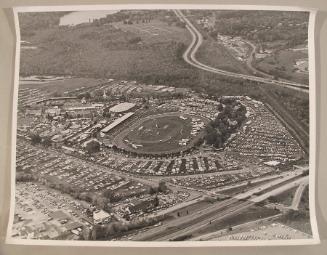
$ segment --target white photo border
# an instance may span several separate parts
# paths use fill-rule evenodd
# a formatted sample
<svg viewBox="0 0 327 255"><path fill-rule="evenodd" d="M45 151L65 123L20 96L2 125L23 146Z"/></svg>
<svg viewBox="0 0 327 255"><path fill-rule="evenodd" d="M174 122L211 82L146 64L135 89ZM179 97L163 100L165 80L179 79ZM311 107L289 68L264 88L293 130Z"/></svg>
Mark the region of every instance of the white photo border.
<svg viewBox="0 0 327 255"><path fill-rule="evenodd" d="M288 6L252 5L221 5L199 4L125 4L121 5L113 4L111 5L77 5L55 6L21 6L13 8L14 19L16 35L16 46L14 78L12 126L11 147L12 145L11 158L11 183L10 212L5 243L9 244L26 245L70 246L127 247L207 247L256 246L281 246L308 245L319 244L320 242L316 218L316 208L315 204L316 198L316 146L316 95L315 42L315 28L317 9ZM184 241L180 242L158 241L88 241L79 240L75 241L65 240L43 240L15 238L11 236L14 216L15 202L16 150L17 119L20 55L20 30L18 17L18 13L29 12L79 11L102 10L124 10L122 9L157 10L161 9L202 10L208 9L217 10L259 10L309 12L308 41L309 77L309 147L309 201L310 223L312 231L312 238L308 239L276 240L218 241Z"/></svg>

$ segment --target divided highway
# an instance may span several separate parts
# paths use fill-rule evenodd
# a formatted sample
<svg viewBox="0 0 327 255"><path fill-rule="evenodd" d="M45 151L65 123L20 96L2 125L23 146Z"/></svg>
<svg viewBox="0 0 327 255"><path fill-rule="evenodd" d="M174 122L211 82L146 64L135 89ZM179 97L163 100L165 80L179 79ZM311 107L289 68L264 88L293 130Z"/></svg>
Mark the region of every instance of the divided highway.
<svg viewBox="0 0 327 255"><path fill-rule="evenodd" d="M231 216L238 214L247 209L256 203L266 200L270 196L279 194L284 191L292 188L308 181L308 176L301 176L303 171L295 171L297 172L287 173L282 175L282 178L274 179L270 182L251 189L244 193L239 194L226 200L214 203L208 207L204 207L196 211L181 217L178 217L157 227L148 230L133 237L132 240L137 241L160 241L175 240L175 239L186 235L190 235L195 232L207 228L210 223L222 221Z"/></svg>
<svg viewBox="0 0 327 255"><path fill-rule="evenodd" d="M248 75L237 73L227 71L211 67L200 62L196 59L195 55L197 51L203 42L203 38L201 34L195 27L184 15L180 10L174 10L175 13L180 20L186 24L186 28L188 29L192 36L192 41L191 43L185 52L183 56L184 60L191 65L197 68L207 71L231 77L237 78L269 84L281 86L286 87L306 93L309 93L309 85L301 84L293 82L281 80L277 80Z"/></svg>

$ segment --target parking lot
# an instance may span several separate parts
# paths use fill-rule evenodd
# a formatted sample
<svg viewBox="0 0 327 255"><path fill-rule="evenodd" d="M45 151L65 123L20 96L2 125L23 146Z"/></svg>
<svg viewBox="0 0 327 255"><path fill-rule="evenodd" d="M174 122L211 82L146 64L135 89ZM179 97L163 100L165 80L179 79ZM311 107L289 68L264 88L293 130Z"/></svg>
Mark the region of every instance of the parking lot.
<svg viewBox="0 0 327 255"><path fill-rule="evenodd" d="M249 98L244 98L240 101L246 106L248 118L246 122L231 142L227 146L226 151L236 155L240 158L246 158L253 157L260 158L264 160L275 160L281 162L297 160L303 156L303 151L298 143L290 134L282 124L265 106L262 102L256 101Z"/></svg>
<svg viewBox="0 0 327 255"><path fill-rule="evenodd" d="M15 217L12 234L13 236L17 235L22 238L43 239L57 239L63 236L67 237L70 239L78 239L82 231L83 226L86 227L92 225L88 222L92 222L92 218L88 218L85 212L89 205L89 204L83 201L78 201L67 195L39 184L27 182L25 183L16 183L16 196ZM71 230L76 230L75 234L72 233ZM38 196L34 196L37 192Z"/></svg>

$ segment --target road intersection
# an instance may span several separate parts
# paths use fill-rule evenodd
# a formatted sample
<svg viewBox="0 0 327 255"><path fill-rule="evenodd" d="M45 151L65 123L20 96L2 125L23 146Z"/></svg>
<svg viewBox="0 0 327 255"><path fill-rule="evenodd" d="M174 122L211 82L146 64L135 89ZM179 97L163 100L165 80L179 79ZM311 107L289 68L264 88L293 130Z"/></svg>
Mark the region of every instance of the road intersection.
<svg viewBox="0 0 327 255"><path fill-rule="evenodd" d="M246 80L255 81L259 83L271 84L285 87L306 93L309 93L309 86L305 84L302 84L289 81L281 80L275 80L270 78L266 78L236 73L215 68L204 64L198 61L195 56L197 52L203 41L203 37L197 29L180 10L173 10L177 16L182 22L186 24L186 28L188 29L192 36L192 42L186 50L183 55L184 60L191 65L197 68L214 73L231 77L244 79Z"/></svg>

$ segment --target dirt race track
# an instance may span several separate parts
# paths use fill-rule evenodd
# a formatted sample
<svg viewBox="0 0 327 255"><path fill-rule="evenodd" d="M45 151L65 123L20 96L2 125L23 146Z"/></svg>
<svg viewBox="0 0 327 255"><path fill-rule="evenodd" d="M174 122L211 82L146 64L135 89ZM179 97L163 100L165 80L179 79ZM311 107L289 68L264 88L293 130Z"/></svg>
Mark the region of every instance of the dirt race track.
<svg viewBox="0 0 327 255"><path fill-rule="evenodd" d="M167 113L148 116L137 121L117 135L112 142L119 148L131 152L153 155L175 153L180 152L192 148L199 139L204 135L202 130L195 135L191 135L192 129L192 120L197 119L207 124L208 120L202 117L185 114L178 112L174 112L172 113ZM188 139L188 142L184 145L180 145L179 142L183 139Z"/></svg>

